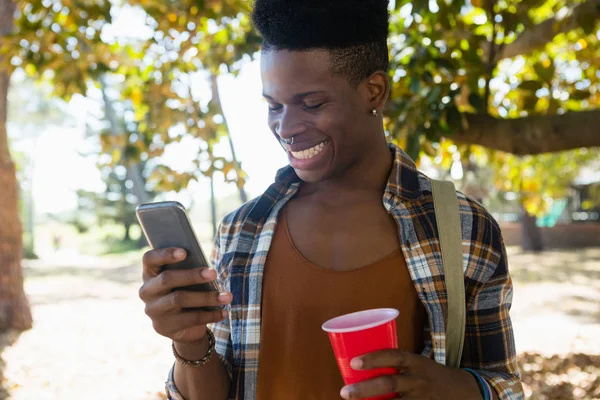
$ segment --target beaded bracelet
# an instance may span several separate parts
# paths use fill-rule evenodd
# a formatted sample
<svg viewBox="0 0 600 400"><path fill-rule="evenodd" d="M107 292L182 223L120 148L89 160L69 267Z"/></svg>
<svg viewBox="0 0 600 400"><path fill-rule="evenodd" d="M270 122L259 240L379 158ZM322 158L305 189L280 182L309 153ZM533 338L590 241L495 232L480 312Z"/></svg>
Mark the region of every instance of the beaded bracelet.
<svg viewBox="0 0 600 400"><path fill-rule="evenodd" d="M180 356L176 350L175 343L172 343L172 348L173 354L176 360L186 367L197 368L201 367L207 364L211 359L215 349L215 338L213 332L209 329L207 329L207 335L209 342L208 349L206 355L202 359L198 360L188 360Z"/></svg>

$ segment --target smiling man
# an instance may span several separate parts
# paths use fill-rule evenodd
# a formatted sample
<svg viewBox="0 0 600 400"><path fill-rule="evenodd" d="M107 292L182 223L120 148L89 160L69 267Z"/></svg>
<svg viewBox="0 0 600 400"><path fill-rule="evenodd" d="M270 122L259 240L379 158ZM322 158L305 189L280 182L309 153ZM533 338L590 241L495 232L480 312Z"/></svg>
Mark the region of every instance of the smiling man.
<svg viewBox="0 0 600 400"><path fill-rule="evenodd" d="M191 399L361 399L396 391L402 399L523 399L523 392L518 375L510 313L512 289L500 228L481 205L459 193L467 314L464 349L460 368L447 367L445 344L447 304L437 225L434 212L430 182L400 148L387 144L381 112L391 92L388 74L388 0L256 0L252 19L264 38L261 62L263 93L269 104L269 126L289 157L290 166L281 170L272 186L265 193L225 218L217 236L212 260L219 276L212 270L158 272L161 266L186 257L180 248L148 251L144 259L144 284L139 292L157 332L172 339L176 362L167 384L170 399ZM400 373L344 387L326 334L321 331L321 323L333 317L358 310L391 307L401 310L398 325L399 349L369 354L352 361L353 368L393 367ZM216 279L228 291L220 294L179 291L175 295L171 289ZM225 312L190 311L191 307L230 305Z"/></svg>

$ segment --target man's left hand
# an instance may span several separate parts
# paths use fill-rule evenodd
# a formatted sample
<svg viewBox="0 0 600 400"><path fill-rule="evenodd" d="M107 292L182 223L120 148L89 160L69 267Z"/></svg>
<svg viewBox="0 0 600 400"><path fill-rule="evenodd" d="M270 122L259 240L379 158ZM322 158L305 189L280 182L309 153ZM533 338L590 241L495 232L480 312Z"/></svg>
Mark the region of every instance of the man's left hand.
<svg viewBox="0 0 600 400"><path fill-rule="evenodd" d="M395 375L388 375L346 386L340 391L343 399L363 399L393 393L397 393L404 400L450 400L454 399L467 400L482 400L477 382L469 372L459 369L447 367L423 356L396 349L391 349L371 353L355 358L351 361L351 367L356 370L366 370L378 368L394 368L400 372Z"/></svg>

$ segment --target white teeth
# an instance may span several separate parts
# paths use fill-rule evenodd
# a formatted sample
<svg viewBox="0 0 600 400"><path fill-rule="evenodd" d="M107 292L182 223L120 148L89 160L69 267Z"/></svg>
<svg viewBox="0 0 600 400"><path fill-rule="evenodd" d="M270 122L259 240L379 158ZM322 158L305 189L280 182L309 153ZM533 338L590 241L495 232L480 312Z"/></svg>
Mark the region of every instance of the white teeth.
<svg viewBox="0 0 600 400"><path fill-rule="evenodd" d="M294 157L298 159L310 159L314 157L321 152L324 148L326 146L327 142L323 142L311 148L296 152L291 152Z"/></svg>

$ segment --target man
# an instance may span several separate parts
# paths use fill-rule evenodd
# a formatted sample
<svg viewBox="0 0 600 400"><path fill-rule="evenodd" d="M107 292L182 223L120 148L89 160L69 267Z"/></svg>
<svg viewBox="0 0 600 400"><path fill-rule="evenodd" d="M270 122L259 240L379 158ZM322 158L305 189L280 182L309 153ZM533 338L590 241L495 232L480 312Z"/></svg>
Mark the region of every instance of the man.
<svg viewBox="0 0 600 400"><path fill-rule="evenodd" d="M280 171L275 182L264 194L226 217L217 235L213 256L214 270L159 272L161 266L186 257L181 249L150 250L144 257L144 284L139 291L156 332L172 339L176 362L167 384L170 398L178 399L349 399L367 398L394 392L404 399L520 399L524 397L518 375L509 311L512 298L512 287L499 226L481 205L459 193L463 243L467 321L461 369L445 367L446 296L430 181L399 148L387 144L381 113L391 90L387 72L388 0L342 0L325 2L318 0L256 0L252 19L264 38L261 63L264 96L269 104L269 126L289 156L290 166ZM398 331L399 349L367 354L352 361L352 368L393 367L400 373L344 387L327 338L320 327L325 320L348 312L381 307L399 308ZM171 289L217 279L226 292L220 294L177 291ZM225 312L189 311L192 307L230 305Z"/></svg>

